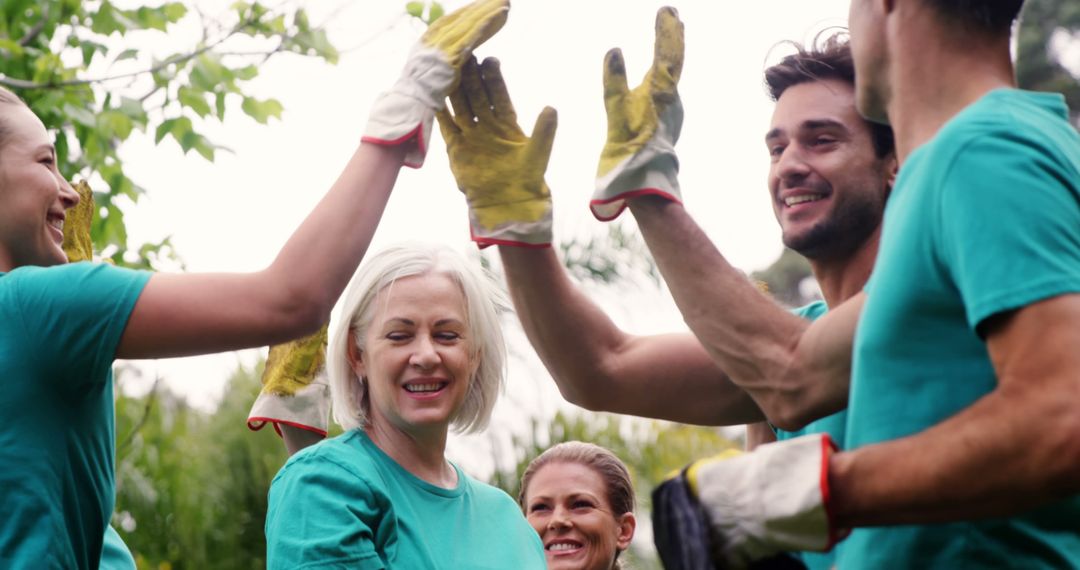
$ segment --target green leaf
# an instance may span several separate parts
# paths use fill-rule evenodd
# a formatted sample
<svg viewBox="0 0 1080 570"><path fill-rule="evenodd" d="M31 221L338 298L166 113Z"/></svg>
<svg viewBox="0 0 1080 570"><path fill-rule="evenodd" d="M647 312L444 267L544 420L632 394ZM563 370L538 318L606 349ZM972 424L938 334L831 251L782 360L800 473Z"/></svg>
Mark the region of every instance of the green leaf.
<svg viewBox="0 0 1080 570"><path fill-rule="evenodd" d="M207 102L203 91L184 86L178 89L178 99L181 104L191 109L202 118L212 113L209 103Z"/></svg>
<svg viewBox="0 0 1080 570"><path fill-rule="evenodd" d="M121 140L125 140L129 137L133 127L133 124L130 118L124 114L114 110L110 110L97 114L97 127L99 132L106 138L111 138L115 136Z"/></svg>
<svg viewBox="0 0 1080 570"><path fill-rule="evenodd" d="M217 119L223 122L225 117L226 104L226 93L222 92L216 93L216 98L215 102Z"/></svg>
<svg viewBox="0 0 1080 570"><path fill-rule="evenodd" d="M134 48L129 48L120 53L120 54L114 58L113 63L129 59L134 59L139 55L139 50Z"/></svg>
<svg viewBox="0 0 1080 570"><path fill-rule="evenodd" d="M248 115L261 124L267 124L269 117L280 118L283 108L280 102L275 99L269 99L260 101L252 97L245 97L241 107L244 113Z"/></svg>
<svg viewBox="0 0 1080 570"><path fill-rule="evenodd" d="M427 22L430 25L443 16L445 12L443 6L438 2L432 2L429 11Z"/></svg>
<svg viewBox="0 0 1080 570"><path fill-rule="evenodd" d="M238 79L244 81L248 81L258 76L258 67L254 65L248 65L234 70L235 76Z"/></svg>
<svg viewBox="0 0 1080 570"><path fill-rule="evenodd" d="M24 49L15 41L8 38L0 37L0 53L3 53L5 57L16 58L21 58L24 54Z"/></svg>
<svg viewBox="0 0 1080 570"><path fill-rule="evenodd" d="M170 2L161 7L161 9L168 21L171 23L179 22L187 13L188 9L182 2Z"/></svg>
<svg viewBox="0 0 1080 570"><path fill-rule="evenodd" d="M191 71L190 76L193 85L205 91L213 91L225 78L225 69L216 55L203 54L197 58Z"/></svg>
<svg viewBox="0 0 1080 570"><path fill-rule="evenodd" d="M68 104L63 107L63 112L73 121L89 128L94 129L97 127L96 118L92 112L84 108L75 106Z"/></svg>
<svg viewBox="0 0 1080 570"><path fill-rule="evenodd" d="M418 19L422 19L424 8L424 2L412 1L406 4L406 13L411 16Z"/></svg>

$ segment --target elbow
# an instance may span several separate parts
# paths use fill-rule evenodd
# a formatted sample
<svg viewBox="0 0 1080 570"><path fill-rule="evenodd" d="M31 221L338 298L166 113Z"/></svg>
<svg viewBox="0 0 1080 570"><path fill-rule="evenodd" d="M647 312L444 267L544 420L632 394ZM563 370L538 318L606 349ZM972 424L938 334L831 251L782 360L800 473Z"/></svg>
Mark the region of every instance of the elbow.
<svg viewBox="0 0 1080 570"><path fill-rule="evenodd" d="M284 338L291 339L301 338L313 334L328 322L333 304L332 300L321 299L309 292L299 292L295 294L286 294L282 300L277 304L277 313L280 317L279 325L281 334Z"/></svg>
<svg viewBox="0 0 1080 570"><path fill-rule="evenodd" d="M785 431L796 431L803 428L814 420L819 419L804 406L799 405L795 402L781 401L770 406L765 410L767 418L776 427Z"/></svg>

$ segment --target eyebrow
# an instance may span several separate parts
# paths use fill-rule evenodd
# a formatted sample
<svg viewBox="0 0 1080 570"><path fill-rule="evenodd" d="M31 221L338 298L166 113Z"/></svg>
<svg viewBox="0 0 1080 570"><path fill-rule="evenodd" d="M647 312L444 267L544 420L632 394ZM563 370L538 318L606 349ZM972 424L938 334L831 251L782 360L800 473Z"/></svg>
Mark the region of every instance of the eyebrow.
<svg viewBox="0 0 1080 570"><path fill-rule="evenodd" d="M842 130L846 132L848 131L847 127L841 122L833 119L811 119L805 121L799 125L799 130L808 130L812 131L833 128ZM779 137L784 134L784 130L780 128L773 128L765 134L765 141L767 142Z"/></svg>
<svg viewBox="0 0 1080 570"><path fill-rule="evenodd" d="M413 320L403 317L392 317L387 319L386 324L396 323L403 324L407 326L414 326L417 324ZM453 318L438 319L433 325L438 326L451 325L455 324L459 325L464 324L459 319Z"/></svg>

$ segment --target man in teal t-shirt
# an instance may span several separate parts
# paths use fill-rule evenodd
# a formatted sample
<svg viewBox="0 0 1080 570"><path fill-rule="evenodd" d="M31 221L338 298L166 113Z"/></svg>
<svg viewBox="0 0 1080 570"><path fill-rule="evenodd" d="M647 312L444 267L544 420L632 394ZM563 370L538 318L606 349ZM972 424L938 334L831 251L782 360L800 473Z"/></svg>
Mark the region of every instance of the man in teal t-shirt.
<svg viewBox="0 0 1080 570"><path fill-rule="evenodd" d="M1067 111L1060 96L1001 89L990 92L950 120L933 139L913 151L905 163L887 212L880 259L867 289L868 297L856 338L848 430L848 445L853 448L913 435L964 411L998 388L999 382L987 341L997 317L1040 301L1080 292L1080 138L1067 122ZM932 525L856 530L845 544L844 564L852 567L961 567L973 564L1031 568L1080 567L1080 495L1010 518ZM1025 375L1024 382L1039 382L1038 375ZM1077 394L1060 393L1065 402Z"/></svg>
<svg viewBox="0 0 1080 570"><path fill-rule="evenodd" d="M353 430L305 449L292 456L275 478L270 489L266 528L268 548L267 561L268 569L321 568L392 569L401 568L498 570L503 569L542 570L546 567L545 554L539 536L524 519L516 502L502 491L471 478L455 466L459 485L453 489L442 488L417 478L378 448L362 430Z"/></svg>
<svg viewBox="0 0 1080 570"><path fill-rule="evenodd" d="M856 528L839 549L838 568L1080 568L1080 323L1080 141L1060 96L1016 91L1010 52L1010 33L1022 0L908 0L892 2L853 0L850 20L860 113L894 126L901 171L887 209L879 255L865 294L855 296L812 324L769 321L782 343L750 325L765 312L746 307L739 327L702 331L718 360L745 359L766 373L736 378L749 391L778 384L794 391L816 387L828 402L849 401L845 451L834 451L814 435L785 441L744 456L697 464L692 474L711 529L743 537L759 552L792 544L820 544L844 538L847 529ZM666 274L673 291L692 291L694 271ZM729 359L732 346L742 347L733 331L759 341ZM672 248L687 236L665 218ZM705 314L687 294L680 300Z"/></svg>
<svg viewBox="0 0 1080 570"><path fill-rule="evenodd" d="M711 519L714 525L742 529L762 546L843 538L844 529L856 528L842 546L836 564L841 568L1080 568L1080 372L1080 136L1070 124L1062 96L1015 90L1010 52L1010 30L1022 4L1021 0L912 0L893 3L853 0L850 19L860 113L872 119L893 122L902 169L886 212L879 255L865 294L854 297L811 325L798 328L787 347L761 347L784 368L812 372L807 381L829 390L829 398L843 399L849 390L844 364L851 365L846 451L832 452L811 437L784 443L726 463L716 462L696 472L709 483L703 499L709 512L722 511L725 486L740 481L732 466L759 468L754 497L771 499L733 517ZM762 533L778 523L785 533Z"/></svg>
<svg viewBox="0 0 1080 570"><path fill-rule="evenodd" d="M0 372L5 388L0 393L0 416L5 420L0 434L0 491L4 515L0 520L0 568L85 568L97 566L114 500L114 426L112 364L120 337L149 273L124 270L101 264L80 263L46 268L26 266L0 275Z"/></svg>

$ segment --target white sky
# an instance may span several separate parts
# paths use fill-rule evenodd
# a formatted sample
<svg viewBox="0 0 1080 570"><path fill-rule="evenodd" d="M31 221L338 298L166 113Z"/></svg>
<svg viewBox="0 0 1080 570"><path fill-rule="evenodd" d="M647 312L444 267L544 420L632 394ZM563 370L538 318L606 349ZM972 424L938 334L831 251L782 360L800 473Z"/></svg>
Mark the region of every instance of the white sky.
<svg viewBox="0 0 1080 570"><path fill-rule="evenodd" d="M358 2L324 0L308 3L313 23L327 21L333 43L346 51L337 66L289 55L277 55L261 68L259 78L247 88L250 95L278 98L286 107L282 120L262 127L233 108L225 126L207 125L205 131L213 141L232 149L210 164L194 153L184 157L171 138L155 148L151 136L136 136L122 148L129 175L150 192L126 218L133 244L170 236L191 271L248 271L264 268L336 177L358 143L368 111L376 95L396 79L408 49L423 31L423 25L402 16L405 0ZM764 0L737 3L695 0L675 4L686 27L686 61L680 87L686 118L678 148L682 166L680 178L686 205L733 263L746 271L763 268L776 258L781 248L765 187L768 159L763 140L773 107L762 87L762 70L785 51L770 49L780 40L808 41L821 29L846 23L847 0ZM526 133L544 104L559 110L559 128L547 177L555 199L555 239L585 238L607 230L587 212L596 164L605 133L601 75L603 55L610 47L622 47L632 85L636 85L652 61L654 12L665 3L639 0L515 0L506 27L476 54L498 57ZM401 240L439 241L468 254L476 250L468 238L466 208L449 170L441 137L436 133L424 168L403 171L371 248L376 249ZM508 332L515 354L506 395L493 420L497 432L523 429L525 416L548 416L564 404L514 322ZM139 363L143 379L127 383L137 390L157 375L197 406L210 408L238 362L253 363L257 350L240 353ZM600 303L624 329L636 334L686 330L668 295L645 286L617 292L596 288ZM475 452L480 437L452 439L448 453L480 476L491 469L490 452ZM181 29L170 36L178 44L164 47L157 36L142 58L156 52L160 58L193 43L198 25L193 21L186 39ZM218 14L229 2L201 2L204 13ZM448 12L465 2L447 1Z"/></svg>

